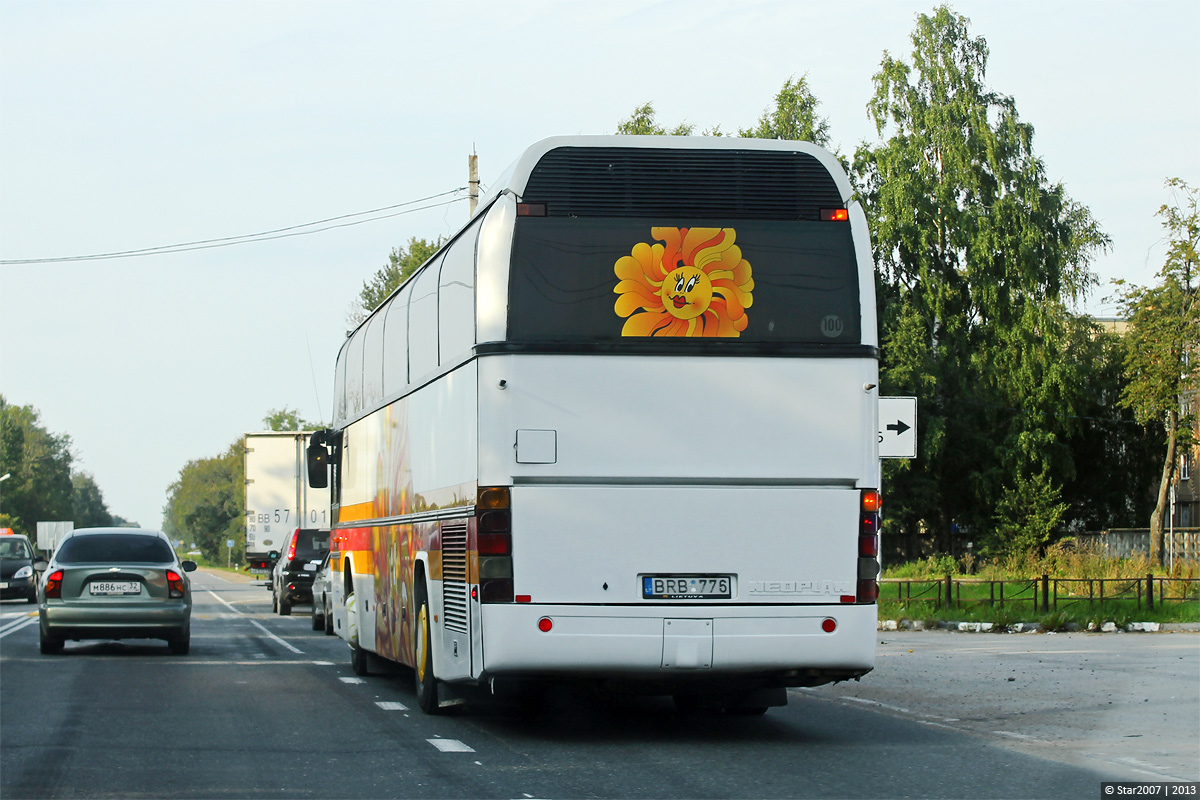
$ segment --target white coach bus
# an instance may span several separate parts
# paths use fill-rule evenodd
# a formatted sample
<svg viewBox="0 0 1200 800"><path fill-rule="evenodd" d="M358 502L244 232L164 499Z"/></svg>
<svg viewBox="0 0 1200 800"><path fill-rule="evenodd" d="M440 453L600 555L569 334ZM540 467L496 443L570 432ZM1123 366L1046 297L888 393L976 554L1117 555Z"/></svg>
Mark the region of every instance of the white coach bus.
<svg viewBox="0 0 1200 800"><path fill-rule="evenodd" d="M314 483L332 476L335 623L361 673L378 657L414 668L419 705L434 714L454 683L496 688L510 681L573 679L611 681L675 698L678 705L753 714L786 702L786 688L859 678L874 667L878 585L877 333L872 260L865 217L836 158L809 143L727 138L582 136L544 139L524 152L485 199L478 214L347 338L336 364L335 422L309 451Z"/></svg>

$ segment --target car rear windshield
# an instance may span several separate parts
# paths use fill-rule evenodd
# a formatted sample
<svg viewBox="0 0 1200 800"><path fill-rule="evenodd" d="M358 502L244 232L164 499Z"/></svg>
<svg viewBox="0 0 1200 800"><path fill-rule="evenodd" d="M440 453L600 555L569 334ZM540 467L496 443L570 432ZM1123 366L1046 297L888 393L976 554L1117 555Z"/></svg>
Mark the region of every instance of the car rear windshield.
<svg viewBox="0 0 1200 800"><path fill-rule="evenodd" d="M156 537L146 535L113 533L72 537L65 540L56 554L56 560L62 564L85 563L141 563L152 564L169 563L175 561L173 549L164 541Z"/></svg>
<svg viewBox="0 0 1200 800"><path fill-rule="evenodd" d="M309 560L322 558L329 549L329 531L317 529L300 529L298 532L295 558Z"/></svg>
<svg viewBox="0 0 1200 800"><path fill-rule="evenodd" d="M0 540L0 558L22 559L26 559L30 558L30 553L29 546L25 541L18 539L10 539L6 540Z"/></svg>

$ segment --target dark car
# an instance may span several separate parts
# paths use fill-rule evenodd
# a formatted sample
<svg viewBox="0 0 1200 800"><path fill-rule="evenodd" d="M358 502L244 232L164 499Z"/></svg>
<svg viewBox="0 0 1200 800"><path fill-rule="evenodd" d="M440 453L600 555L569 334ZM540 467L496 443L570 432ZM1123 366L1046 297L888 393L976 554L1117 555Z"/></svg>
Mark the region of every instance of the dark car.
<svg viewBox="0 0 1200 800"><path fill-rule="evenodd" d="M323 630L328 636L333 634L331 579L331 552L327 552L315 574L312 586L312 627L314 631Z"/></svg>
<svg viewBox="0 0 1200 800"><path fill-rule="evenodd" d="M330 534L329 529L296 529L287 540L287 544L275 565L272 578L272 610L282 615L290 615L293 605L311 603L313 581L320 563L329 550Z"/></svg>
<svg viewBox="0 0 1200 800"><path fill-rule="evenodd" d="M155 530L111 527L76 529L62 540L44 571L39 588L40 645L42 654L61 653L65 640L145 638L164 638L175 655L187 654L190 647L191 586L187 573L197 569L195 561L180 561L165 534Z"/></svg>
<svg viewBox="0 0 1200 800"><path fill-rule="evenodd" d="M37 603L37 577L33 564L36 557L30 541L26 536L17 534L0 535L0 599L23 598L30 603Z"/></svg>

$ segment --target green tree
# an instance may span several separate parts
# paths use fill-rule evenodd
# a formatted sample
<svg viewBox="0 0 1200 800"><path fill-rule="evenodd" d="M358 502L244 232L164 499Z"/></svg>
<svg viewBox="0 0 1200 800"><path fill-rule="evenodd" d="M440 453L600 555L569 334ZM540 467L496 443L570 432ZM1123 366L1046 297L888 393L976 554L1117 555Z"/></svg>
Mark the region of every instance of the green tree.
<svg viewBox="0 0 1200 800"><path fill-rule="evenodd" d="M988 54L986 40L969 35L968 20L943 5L931 16L919 15L912 37L912 64L884 55L868 109L882 144L859 147L854 164L872 225L876 249L882 346L881 392L918 395L922 411L920 459L885 465L889 494L889 525L910 534L933 533L936 549L950 553L956 546L955 529L984 540L991 551L1006 550L1015 543L1004 534L1013 518L995 512L1001 499L1037 495L1047 510L1058 505L1058 493L1075 468L1066 441L1076 428L1087 393L1086 374L1062 357L1079 322L1067 309L1096 282L1088 267L1093 254L1109 242L1085 208L1069 198L1061 185L1049 183L1042 161L1033 153L1033 128L1018 117L1014 101L984 86Z"/></svg>
<svg viewBox="0 0 1200 800"><path fill-rule="evenodd" d="M805 75L797 79L793 75L775 96L775 106L764 111L755 128L739 129L739 137L807 141L829 148L829 124L826 118L817 116L816 111L819 102L810 89Z"/></svg>
<svg viewBox="0 0 1200 800"><path fill-rule="evenodd" d="M669 130L657 123L656 116L652 103L648 102L636 108L630 117L618 123L617 134L634 135L673 135L688 136L694 134L695 126L689 123L681 123ZM713 129L709 134L720 135L718 129Z"/></svg>
<svg viewBox="0 0 1200 800"><path fill-rule="evenodd" d="M15 531L29 535L35 534L37 521L63 521L73 519L73 489L71 475L73 459L70 436L50 433L41 423L39 413L31 406L12 406L0 394L0 475L8 473L11 477L0 484L0 511L13 520Z"/></svg>
<svg viewBox="0 0 1200 800"><path fill-rule="evenodd" d="M309 431L318 430L325 427L324 423L308 421L302 418L298 409L293 409L285 406L281 409L272 409L263 420L264 428L271 431Z"/></svg>
<svg viewBox="0 0 1200 800"><path fill-rule="evenodd" d="M1190 447L1195 407L1181 402L1186 394L1196 395L1200 360L1200 274L1196 255L1200 242L1200 218L1197 211L1197 190L1178 178L1168 180L1166 185L1176 193L1175 203L1162 206L1158 213L1168 234L1168 253L1157 284L1151 288L1130 287L1123 290L1122 301L1130 324L1126 339L1125 364L1129 380L1121 402L1144 424L1163 424L1165 446L1155 507L1151 517L1151 559L1161 565L1164 551L1164 525L1169 493L1181 447Z"/></svg>
<svg viewBox="0 0 1200 800"><path fill-rule="evenodd" d="M226 561L226 539L233 539L236 543L232 558L239 561L244 554L244 528L245 506L244 464L245 440L241 437L220 456L189 461L180 472L179 478L168 488L168 497L164 512L164 530L172 540L182 540L188 545L194 543L208 559L220 563Z"/></svg>
<svg viewBox="0 0 1200 800"><path fill-rule="evenodd" d="M102 492L90 473L77 472L72 475L73 497L73 520L76 528L89 527L106 527L114 524L114 520L105 503Z"/></svg>
<svg viewBox="0 0 1200 800"><path fill-rule="evenodd" d="M353 304L346 321L353 327L357 327L361 323L444 244L445 239L441 237L434 241L428 241L422 238L411 237L406 247L393 248L389 256L388 264L378 270L372 278L365 282L358 298Z"/></svg>

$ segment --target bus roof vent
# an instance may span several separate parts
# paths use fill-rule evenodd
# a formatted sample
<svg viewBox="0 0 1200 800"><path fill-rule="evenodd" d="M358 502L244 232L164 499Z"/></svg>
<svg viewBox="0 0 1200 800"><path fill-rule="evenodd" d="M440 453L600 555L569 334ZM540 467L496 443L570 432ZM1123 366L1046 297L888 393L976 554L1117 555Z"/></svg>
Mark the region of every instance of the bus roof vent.
<svg viewBox="0 0 1200 800"><path fill-rule="evenodd" d="M826 168L813 155L797 152L721 150L560 147L546 153L531 173L522 199L523 203L545 203L547 216L658 216L730 219L819 220L822 208L845 206L836 185Z"/></svg>

